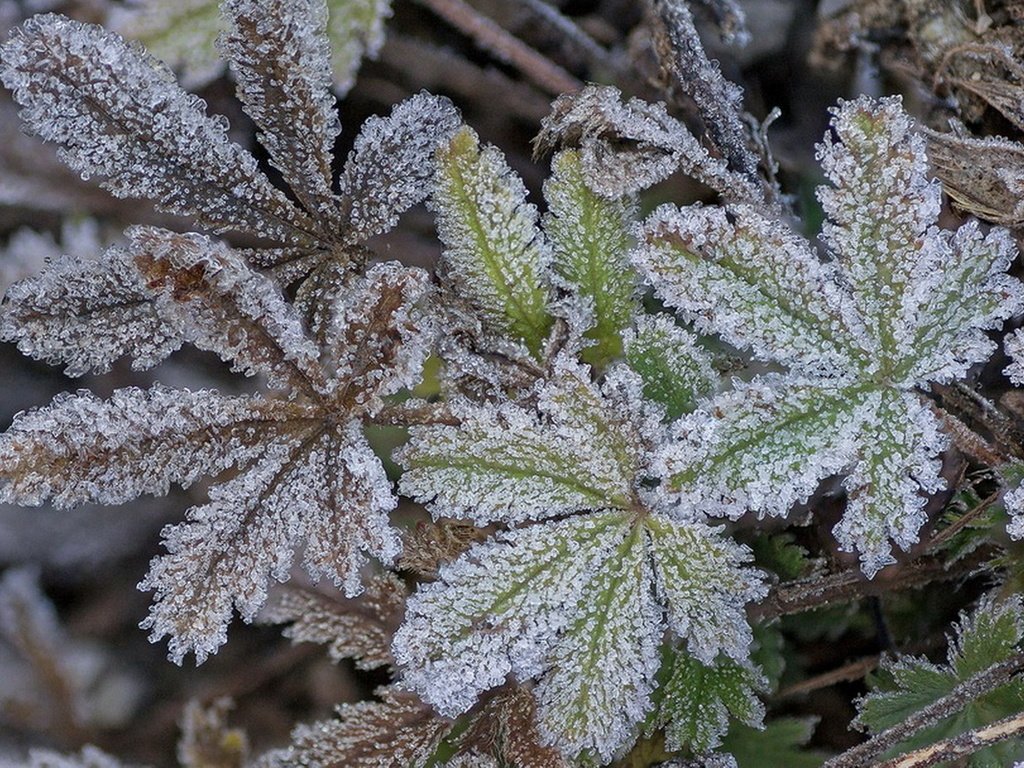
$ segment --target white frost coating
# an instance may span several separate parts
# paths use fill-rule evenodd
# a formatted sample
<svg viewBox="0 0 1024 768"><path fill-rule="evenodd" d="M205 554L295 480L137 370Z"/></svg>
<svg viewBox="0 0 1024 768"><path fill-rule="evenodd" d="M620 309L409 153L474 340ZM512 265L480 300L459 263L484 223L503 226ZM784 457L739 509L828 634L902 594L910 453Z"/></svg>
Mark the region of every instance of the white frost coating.
<svg viewBox="0 0 1024 768"><path fill-rule="evenodd" d="M396 504L382 466L365 445L357 422L338 427L313 427L270 443L244 473L210 490L208 504L191 509L186 523L167 527L163 533L168 554L155 558L140 588L156 592L150 614L141 626L151 631L151 642L169 635L169 656L179 664L186 653L195 652L198 664L224 643L233 607L249 622L266 600L268 579L286 580L297 548L307 540L306 567L314 579L327 574L351 596L360 591L359 571L368 553L389 564L400 549L397 533L388 527L387 513Z"/></svg>
<svg viewBox="0 0 1024 768"><path fill-rule="evenodd" d="M540 415L512 404L478 405L464 400L451 403L451 410L461 421L460 427L418 427L411 430L409 443L397 452L396 458L406 469L399 483L402 493L429 505L435 515L469 518L483 524L494 521L515 522L604 507L628 508L633 496L641 445L628 416L611 408L589 381L588 369L561 358L553 379L538 392Z"/></svg>
<svg viewBox="0 0 1024 768"><path fill-rule="evenodd" d="M435 333L434 323L422 305L432 290L429 274L422 269L406 267L396 261L375 265L364 275L355 279L334 297L329 327L325 331L325 354L329 357L338 389L343 390L350 407L365 413L375 413L384 405L381 398L415 385L421 377L424 361L430 352Z"/></svg>
<svg viewBox="0 0 1024 768"><path fill-rule="evenodd" d="M850 497L842 521L833 530L842 550L859 552L863 570L870 579L881 568L893 562L889 539L906 551L918 540L918 531L926 520L924 493L935 493L946 486L940 475L941 463L935 456L948 446L948 439L939 430L939 422L932 412L916 395L889 390L882 395L872 419L864 424L858 438L858 462L844 482Z"/></svg>
<svg viewBox="0 0 1024 768"><path fill-rule="evenodd" d="M659 297L691 318L703 333L717 333L734 346L751 348L759 359L776 360L797 370L827 375L834 371L859 365L872 349L835 278L834 270L820 262L806 241L776 219L769 219L752 207L739 205L728 209L696 205L683 209L667 204L658 208L641 228L639 247L633 252L633 263L648 277Z"/></svg>
<svg viewBox="0 0 1024 768"><path fill-rule="evenodd" d="M981 232L977 221L971 220L954 232L940 231L934 239L934 260L923 259L913 277L915 286L909 293L904 309L904 328L899 336L915 359L907 377L907 386L924 381L948 382L962 377L971 365L986 360L996 347L984 332L999 328L1006 319L1022 311L1024 307L1024 284L1006 273L1018 251L1007 229L993 228L987 235Z"/></svg>
<svg viewBox="0 0 1024 768"><path fill-rule="evenodd" d="M180 89L168 67L103 28L47 13L30 18L0 50L0 77L22 107L21 118L34 133L59 145L62 160L84 176L106 176L104 186L117 196L152 198L163 210L182 215L194 215L208 225L220 229L234 228L284 241L303 240L315 229L311 221L269 182L252 156L228 140L226 119L206 116L204 102Z"/></svg>
<svg viewBox="0 0 1024 768"><path fill-rule="evenodd" d="M1007 526L1007 531L1013 539L1018 540L1024 537L1024 485L1020 485L1004 493L1003 502L1005 508L1011 519Z"/></svg>
<svg viewBox="0 0 1024 768"><path fill-rule="evenodd" d="M341 130L332 84L330 50L326 35L328 12L325 0L227 0L222 7L227 29L218 42L236 80L238 97L257 127L260 143L267 149L271 162L307 210L322 213L329 209L332 199L332 169L333 145Z"/></svg>
<svg viewBox="0 0 1024 768"><path fill-rule="evenodd" d="M152 295L141 280L129 254L124 248L113 246L95 260L62 255L48 263L39 274L16 283L8 289L0 321L0 338L17 343L20 351L29 356L53 364L64 364L67 376L79 376L89 372L105 373L116 359L126 355L132 357L132 367L139 370L155 365L181 346L184 336L183 324L175 318L160 317L150 299Z"/></svg>
<svg viewBox="0 0 1024 768"><path fill-rule="evenodd" d="M388 117L370 117L364 122L346 162L340 183L341 206L345 214L343 238L349 243L357 243L389 230L397 223L399 215L427 197L435 167L433 159L435 151L452 137L460 123L460 114L449 99L424 92L413 96L396 106Z"/></svg>
<svg viewBox="0 0 1024 768"><path fill-rule="evenodd" d="M743 567L751 554L705 525L675 524L656 513L638 522L623 512L603 511L504 532L441 569L440 581L423 586L408 601L405 622L396 635L393 650L397 662L405 667L405 682L445 716L455 716L471 707L480 693L503 683L509 674L521 681L537 676L538 722L542 735L571 759L584 750L594 750L607 760L629 743L652 704L650 697L659 663L658 652L666 625L688 640L692 653L712 661L720 651L745 660L750 636L742 606L765 593L757 574Z"/></svg>
<svg viewBox="0 0 1024 768"><path fill-rule="evenodd" d="M687 640L688 653L710 666L720 652L742 663L747 662L752 634L743 609L747 602L761 600L768 592L756 571L742 567L753 559L750 550L721 535L721 529L698 523L677 522L659 515L648 522L650 556L655 564L657 595L666 608L668 627L678 636Z"/></svg>
<svg viewBox="0 0 1024 768"><path fill-rule="evenodd" d="M1007 335L1004 340L1004 349L1010 360L1009 365L1004 369L1003 373L1008 376L1011 382L1018 386L1024 386L1024 329L1018 329Z"/></svg>
<svg viewBox="0 0 1024 768"><path fill-rule="evenodd" d="M675 423L676 442L664 447L655 470L678 496L681 512L692 515L737 518L749 509L761 515L785 515L795 504L805 502L824 477L840 472L852 462L857 448L856 437L862 424L872 413L877 397L858 388L857 382L828 382L829 387L814 379L773 374L745 383L736 381L732 390L716 396Z"/></svg>
<svg viewBox="0 0 1024 768"><path fill-rule="evenodd" d="M245 375L264 374L272 387L291 388L304 385L322 392L329 389L318 361L319 352L314 342L307 337L295 309L284 298L279 287L271 280L250 268L240 256L222 243L198 234L178 234L147 227L134 227L128 230L136 265L149 281L159 313L184 328L187 339L201 349L212 351Z"/></svg>
<svg viewBox="0 0 1024 768"><path fill-rule="evenodd" d="M62 508L85 502L121 504L143 494L165 495L171 483L189 486L204 475L215 474L233 465L243 466L261 453L260 443L287 433L313 413L294 404L247 397L227 397L212 391L173 390L157 385L145 391L135 388L117 389L106 402L87 392L60 394L46 407L19 414L12 425L0 438L0 501L35 506L47 500Z"/></svg>

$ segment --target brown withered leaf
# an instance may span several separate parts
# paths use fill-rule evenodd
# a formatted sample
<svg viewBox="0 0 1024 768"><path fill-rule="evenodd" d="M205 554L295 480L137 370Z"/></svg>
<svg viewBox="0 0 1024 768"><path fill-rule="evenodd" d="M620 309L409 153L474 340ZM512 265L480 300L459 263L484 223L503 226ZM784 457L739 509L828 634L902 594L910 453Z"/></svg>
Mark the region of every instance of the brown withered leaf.
<svg viewBox="0 0 1024 768"><path fill-rule="evenodd" d="M354 659L356 668L367 670L393 664L390 649L391 639L400 622L407 591L405 584L392 573L386 572L376 576L369 581L363 594L354 598L327 595L307 588L285 587L262 613L261 620L270 623L290 623L283 633L295 643L310 642L327 645L330 658L336 662L346 658Z"/></svg>
<svg viewBox="0 0 1024 768"><path fill-rule="evenodd" d="M502 690L489 699L472 721L460 743L460 750L468 749L496 757L499 765L521 768L569 768L570 764L556 748L542 745L542 739L536 725L536 702L531 692L526 688L515 686Z"/></svg>
<svg viewBox="0 0 1024 768"><path fill-rule="evenodd" d="M439 569L443 564L454 561L471 546L487 537L487 531L462 521L443 518L432 522L421 521L405 538L403 544L403 553L398 563L401 569L410 571L419 576L432 579L437 578Z"/></svg>
<svg viewBox="0 0 1024 768"><path fill-rule="evenodd" d="M942 133L926 130L928 157L936 174L943 184L943 188L958 208L972 215L993 223L1013 228L1024 226L1024 144L1001 137L978 138L954 133Z"/></svg>

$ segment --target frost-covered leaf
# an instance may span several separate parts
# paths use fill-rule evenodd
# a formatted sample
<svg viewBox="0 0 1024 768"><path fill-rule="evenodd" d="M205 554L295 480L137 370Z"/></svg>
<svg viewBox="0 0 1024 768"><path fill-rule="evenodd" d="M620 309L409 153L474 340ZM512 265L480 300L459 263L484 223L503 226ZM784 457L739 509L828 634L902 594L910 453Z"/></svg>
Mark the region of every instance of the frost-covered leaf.
<svg viewBox="0 0 1024 768"><path fill-rule="evenodd" d="M629 508L634 496L633 481L637 471L636 458L640 447L632 426L611 410L591 383L584 367L566 367L560 376L540 390L540 414L509 404L497 406L455 402L451 406L460 426L413 427L408 444L396 456L406 469L399 483L402 493L430 506L439 516L467 518L483 522L499 519L512 522L530 518L545 518L576 511L606 507Z"/></svg>
<svg viewBox="0 0 1024 768"><path fill-rule="evenodd" d="M629 367L641 377L645 397L664 406L669 419L673 420L693 409L700 398L711 393L717 384L717 377L712 367L710 355L697 345L696 337L676 324L668 315L642 315L636 319L636 329L624 333L625 357Z"/></svg>
<svg viewBox="0 0 1024 768"><path fill-rule="evenodd" d="M873 691L860 700L857 722L873 734L903 722L907 717L947 695L959 684L1014 655L1024 635L1024 615L1019 597L1014 596L1001 602L986 597L970 615L964 614L949 641L946 664L938 665L920 657L905 657L885 663L873 682ZM964 708L898 745L900 751L925 746L1018 713L1024 700L1024 681L1015 679L967 703ZM969 763L976 768L1009 765L1024 757L1024 744L1016 738L976 752Z"/></svg>
<svg viewBox="0 0 1024 768"><path fill-rule="evenodd" d="M591 751L606 760L634 739L640 723L652 705L650 698L658 665L658 647L667 622L702 657L741 653L744 634L749 638L742 605L761 592L756 579L742 571L743 551L703 526L673 523L657 515L635 523L627 513L606 510L512 530L474 548L457 562L441 569L441 581L424 586L409 600L406 621L395 637L395 659L406 666L405 680L444 715L454 715L468 708L482 691L501 684L509 674L520 680L540 676L536 689L541 734L569 757Z"/></svg>
<svg viewBox="0 0 1024 768"><path fill-rule="evenodd" d="M12 762L8 763L4 758L0 757L0 767L5 768L133 768L90 744L81 749L79 753L72 755L64 755L50 750L34 749L29 752L27 761Z"/></svg>
<svg viewBox="0 0 1024 768"><path fill-rule="evenodd" d="M280 171L285 182L308 212L323 213L330 209L332 198L332 163L334 142L341 128L331 84L330 50L325 34L328 19L325 0L226 0L222 7L228 27L218 42L237 82L237 94L247 113L256 125L260 142L267 150L271 164Z"/></svg>
<svg viewBox="0 0 1024 768"><path fill-rule="evenodd" d="M170 657L179 663L187 652L194 652L200 663L224 642L233 607L249 622L266 600L268 578L287 579L296 549L305 543L304 565L314 578L328 576L351 597L361 590L359 573L368 553L388 564L399 553L397 533L388 526L387 514L396 504L381 462L370 450L356 421L334 426L327 420L264 444L245 472L210 489L208 504L191 509L186 522L165 528L164 537L168 554L155 558L141 588L156 592L149 617L142 624L154 642L168 635Z"/></svg>
<svg viewBox="0 0 1024 768"><path fill-rule="evenodd" d="M553 323L548 310L549 294L543 274L551 261L550 248L538 230L536 208L526 201L526 190L521 179L509 168L499 150L494 147L480 148L477 135L465 126L438 153L438 166L431 207L436 212L438 234L445 247L442 264L443 276L457 285L457 290L476 305L490 330L524 344L537 357Z"/></svg>
<svg viewBox="0 0 1024 768"><path fill-rule="evenodd" d="M362 242L372 236L390 230L396 223L400 214L427 197L435 167L433 159L437 149L450 141L460 124L459 113L447 98L420 93L398 104L388 117L370 117L363 125L346 162L340 183L342 217L345 222L343 236L348 243Z"/></svg>
<svg viewBox="0 0 1024 768"><path fill-rule="evenodd" d="M77 376L90 372L104 372L121 356L130 356L135 369L150 368L182 345L185 330L179 322L158 314L151 300L151 294L137 272L130 253L124 247L112 246L99 259L84 259L66 256L53 260L39 274L16 283L8 289L0 322L0 338L16 342L22 353L52 364L64 364L67 375Z"/></svg>
<svg viewBox="0 0 1024 768"><path fill-rule="evenodd" d="M330 325L324 332L326 354L329 358L332 375L340 381L333 399L347 410L374 413L383 405L381 398L413 386L418 382L434 336L434 327L429 316L422 306L431 289L430 277L423 269L404 267L396 261L375 265L364 275L351 281L332 300Z"/></svg>
<svg viewBox="0 0 1024 768"><path fill-rule="evenodd" d="M557 749L541 744L542 737L538 731L536 719L536 701L533 692L522 686L509 686L490 697L475 716L459 742L460 754L467 756L467 762L463 763L468 768L481 768L487 764L481 755L494 755L497 760L494 764L498 766L513 766L517 768L570 768L570 764Z"/></svg>
<svg viewBox="0 0 1024 768"><path fill-rule="evenodd" d="M37 505L47 500L62 508L84 502L119 504L143 494L166 494L171 482L187 487L206 474L215 474L232 465L243 466L260 454L259 441L271 441L308 428L317 416L313 409L285 401L268 401L247 397L227 397L212 391L173 390L157 385L148 390L129 388L116 390L106 402L87 392L59 394L50 405L20 414L0 439L0 475L4 482L0 497L4 502Z"/></svg>
<svg viewBox="0 0 1024 768"><path fill-rule="evenodd" d="M62 159L80 174L105 176L104 186L118 196L149 198L169 212L198 217L204 224L219 229L238 229L288 242L307 240L317 235L315 224L272 186L252 156L228 140L226 120L206 115L204 102L182 91L165 65L102 28L49 14L35 16L25 23L0 50L2 80L23 108L20 115L29 128L43 139L58 144Z"/></svg>
<svg viewBox="0 0 1024 768"><path fill-rule="evenodd" d="M760 726L766 709L757 694L765 689L765 679L754 667L722 657L708 665L681 651L674 654L664 687L659 696L660 705L655 722L656 727L664 728L668 747L674 751L688 748L697 753L704 753L718 746L729 725L730 717L749 726Z"/></svg>
<svg viewBox="0 0 1024 768"><path fill-rule="evenodd" d="M829 372L858 365L864 353L856 331L856 321L850 317L845 296L836 282L835 271L820 262L808 243L779 220L767 218L752 207L737 205L726 209L697 205L682 209L664 204L644 223L634 261L653 283L660 298L693 319L703 333L717 333L734 346L750 347L760 359L776 360L797 369Z"/></svg>
<svg viewBox="0 0 1024 768"><path fill-rule="evenodd" d="M391 0L327 0L329 11L328 35L331 41L331 59L337 90L340 96L348 92L354 83L356 73L364 56L372 59L376 57L384 41L384 22L391 14Z"/></svg>
<svg viewBox="0 0 1024 768"><path fill-rule="evenodd" d="M543 188L550 212L544 217L544 230L550 242L553 255L551 266L556 280L566 288L593 319L584 336L595 344L583 351L582 360L601 365L622 354L622 334L639 310L636 294L636 278L626 255L631 245L635 206L631 201L615 202L600 198L585 185L578 153L564 150L552 162L553 174Z"/></svg>
<svg viewBox="0 0 1024 768"><path fill-rule="evenodd" d="M824 231L836 259L822 264L806 242L749 207L659 209L644 226L634 258L665 301L691 317L701 329L791 368L791 373L761 375L705 402L676 423L677 444L662 451L662 468L681 504L695 513L736 516L749 509L761 514L784 515L793 504L806 500L824 477L847 471L848 509L835 531L842 548L860 551L864 571L870 576L891 561L890 540L905 549L914 543L923 520L924 496L943 487L935 455L947 446L936 419L921 402L916 390L963 375L969 366L985 359L994 347L984 334L1021 308L1024 285L1005 274L1014 252L1008 234L996 230L983 237L973 222L952 233L937 228L940 189L927 179L923 139L911 133L911 124L895 97L876 101L863 97L835 109L834 134L819 151L832 187L818 191L830 219Z"/></svg>
<svg viewBox="0 0 1024 768"><path fill-rule="evenodd" d="M638 192L664 179L679 170L705 183L728 199L760 199L760 188L743 174L730 171L723 160L712 156L707 149L683 124L668 114L664 104L644 102L634 97L623 103L621 91L611 86L589 85L575 93L561 95L553 104L551 113L542 122L535 144L538 151L547 151L561 145L578 145L584 175L589 186L601 196L616 198Z"/></svg>
<svg viewBox="0 0 1024 768"><path fill-rule="evenodd" d="M265 374L271 386L325 392L328 386L318 360L318 349L306 336L299 318L272 280L253 270L234 252L225 245L198 234L183 235L152 228L136 227L128 230L134 262L156 300L158 312L185 330L186 338L201 349L212 351L245 375Z"/></svg>
<svg viewBox="0 0 1024 768"><path fill-rule="evenodd" d="M363 594L354 598L333 597L308 589L286 587L260 615L260 620L270 623L289 623L283 634L295 643L310 642L327 645L330 658L337 662L347 658L354 659L358 669L372 669L391 664L390 643L399 615L404 607L407 591L405 585L392 573L383 573L369 581Z"/></svg>
<svg viewBox="0 0 1024 768"><path fill-rule="evenodd" d="M383 765L399 765L410 768L423 768L452 727L452 723L435 715L431 709L413 695L388 688L377 691L382 700L345 704L338 708L338 719L300 726L292 734L293 745L283 754L279 766L345 766L349 768L379 768Z"/></svg>

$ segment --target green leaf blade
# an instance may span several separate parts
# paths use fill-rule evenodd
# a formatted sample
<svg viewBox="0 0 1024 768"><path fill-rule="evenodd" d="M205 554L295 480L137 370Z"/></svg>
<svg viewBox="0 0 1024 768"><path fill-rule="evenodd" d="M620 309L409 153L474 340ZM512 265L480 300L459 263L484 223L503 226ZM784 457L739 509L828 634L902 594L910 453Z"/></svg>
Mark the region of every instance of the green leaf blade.
<svg viewBox="0 0 1024 768"><path fill-rule="evenodd" d="M467 127L459 131L448 144L439 148L436 184L430 203L437 216L438 235L445 246L442 271L480 311L487 326L493 332L522 343L538 358L552 325L552 318L548 310L550 296L543 276L550 261L550 249L537 228L537 209L526 201L526 190L520 178L510 169L499 151L493 147L480 148L477 135Z"/></svg>

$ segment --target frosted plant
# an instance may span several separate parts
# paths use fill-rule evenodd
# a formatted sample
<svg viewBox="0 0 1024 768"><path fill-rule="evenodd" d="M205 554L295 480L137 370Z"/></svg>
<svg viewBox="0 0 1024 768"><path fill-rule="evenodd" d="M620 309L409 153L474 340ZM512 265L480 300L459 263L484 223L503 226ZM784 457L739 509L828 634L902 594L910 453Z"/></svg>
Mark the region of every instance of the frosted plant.
<svg viewBox="0 0 1024 768"><path fill-rule="evenodd" d="M750 509L760 515L781 515L808 498L824 477L845 472L849 502L835 533L842 549L859 551L864 571L870 576L892 561L889 539L905 549L915 543L924 518L924 494L943 488L936 454L947 445L936 417L917 393L931 382L950 382L990 355L995 346L984 333L1021 309L1024 286L1004 273L1016 252L1007 231L996 229L985 235L974 221L953 232L937 228L941 185L928 179L923 137L915 135L897 97L874 101L863 97L837 107L832 125L838 140L827 140L818 148L823 169L832 186L818 192L828 220L823 234L833 258L823 263L804 239L748 206L660 208L644 224L634 259L662 299L707 331L789 371L761 375L711 399L675 425L676 443L661 453L660 466L683 504L696 514L735 517Z"/></svg>
<svg viewBox="0 0 1024 768"><path fill-rule="evenodd" d="M375 266L364 276L353 276L332 307L325 334L333 354L329 366L322 363L316 346L305 335L298 315L270 279L250 269L237 253L205 237L138 228L129 231L133 263L156 297L154 305L161 316L175 319L195 346L216 352L240 372L261 374L287 396L270 399L254 396L229 397L210 391L121 388L105 402L88 393L61 396L49 406L20 415L0 441L4 501L34 504L48 499L60 507L81 502L121 503L144 493L165 494L171 482L185 486L234 466L241 472L211 489L209 503L191 510L188 522L164 529L169 554L155 559L142 587L156 591L156 602L146 623L155 639L169 634L171 656L177 660L193 650L200 661L222 644L233 607L250 620L265 600L267 577L287 578L296 545L305 543L305 565L314 577L329 576L351 595L360 590L359 570L367 553L389 563L400 547L386 516L396 502L381 464L362 437L361 421L381 408L381 397L416 382L430 338L431 324L415 309L429 287L426 272L392 263ZM83 443L93 447L84 456L78 448Z"/></svg>
<svg viewBox="0 0 1024 768"><path fill-rule="evenodd" d="M370 118L356 139L335 193L332 171L332 148L340 128L331 88L330 52L325 37L326 14L322 0L278 3L269 15L261 3L232 0L223 4L227 30L222 45L237 81L239 97L255 124L270 157L299 204L271 184L251 154L228 140L225 118L205 114L203 101L182 91L165 65L104 29L54 15L39 15L26 22L0 50L2 80L22 106L21 116L32 132L58 145L61 159L84 176L104 176L103 185L117 196L148 197L163 211L193 217L216 232L229 230L260 238L266 246L240 251L250 265L287 283L326 270L357 268L366 258L362 242L394 226L399 214L426 196L433 149L457 127L458 116L449 101L422 93L397 106L388 118ZM66 362L71 374L105 370L119 356L130 355L136 368L150 367L181 345L183 330L159 317L122 247L114 246L96 261L57 261L9 296L2 331L4 339L18 342L23 352L50 362Z"/></svg>
<svg viewBox="0 0 1024 768"><path fill-rule="evenodd" d="M170 3L159 0L139 0L134 6L113 8L107 25L127 38L139 40L156 56L177 70L185 88L194 89L206 84L222 72L215 44L225 25L220 9L221 0L186 0ZM384 20L391 14L390 0L327 0L325 7L327 14L326 33L330 43L330 60L335 92L341 97L350 90L363 57L375 57L384 42ZM264 12L269 19L282 10L283 2L274 7L267 7Z"/></svg>
<svg viewBox="0 0 1024 768"><path fill-rule="evenodd" d="M441 279L456 282L480 311L489 333L521 346L539 363L532 388L515 400L480 402L454 394L446 403L457 424L414 427L398 458L405 468L400 491L428 505L435 515L509 527L440 569L438 580L413 594L392 648L406 682L445 716L458 716L510 675L518 680L539 679L534 691L541 738L571 760L583 754L606 761L633 743L649 713L665 630L687 644L682 654L711 669L719 662L747 669L750 634L742 606L764 593L758 575L743 566L750 554L701 521L683 519L667 498L649 488L655 476L651 462L666 437L665 407L643 394L670 391L673 410L688 408L714 381L706 355L681 327L638 319L635 279L624 258L632 236L632 203L604 201L585 185L577 153L560 153L545 191L551 209L541 230L520 182L493 148L480 148L474 135L464 128L439 155L438 184L431 200L444 244ZM699 720L709 733L696 748L715 746L726 722L716 714ZM560 312L570 334L553 353L551 331ZM592 369L577 358L608 366L601 385L592 382ZM608 362L623 354L625 340L638 371ZM719 690L709 690L699 706L717 714ZM666 701L662 716L674 720L677 701Z"/></svg>

